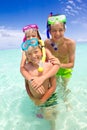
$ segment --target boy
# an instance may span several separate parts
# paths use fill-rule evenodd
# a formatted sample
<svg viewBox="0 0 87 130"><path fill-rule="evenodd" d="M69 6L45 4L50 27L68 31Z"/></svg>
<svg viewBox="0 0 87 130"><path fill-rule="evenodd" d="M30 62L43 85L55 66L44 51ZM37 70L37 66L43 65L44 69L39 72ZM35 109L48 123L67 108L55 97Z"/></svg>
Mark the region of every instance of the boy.
<svg viewBox="0 0 87 130"><path fill-rule="evenodd" d="M75 52L75 46L76 46L74 41L71 39L64 37L65 30L66 16L64 15L54 15L50 14L52 15L48 17L47 24L47 35L48 39L46 40L45 41L45 45L51 52L55 57L59 59L60 63L60 68L57 73L56 76L57 76L57 80L58 82L61 78L62 82L62 86L66 89L67 89L66 87L69 80L72 74L71 75L72 71L73 66L74 68ZM50 39L49 35L50 33L51 37Z"/></svg>
<svg viewBox="0 0 87 130"><path fill-rule="evenodd" d="M70 91L71 90L67 89L67 85L71 77L72 73L72 68L74 67L75 55L75 48L76 46L75 41L64 36L65 31L66 17L65 15L52 15L52 12L51 14L48 18L47 23L47 35L48 39L45 40L45 45L47 49L49 49L54 56L59 59L60 63L60 68L56 74L57 80L57 90L58 88L57 92L59 92L59 89L61 89L63 93L63 95L62 96L67 108L67 109L71 109L71 105L69 103L67 99L67 96ZM50 37L51 35L51 39Z"/></svg>
<svg viewBox="0 0 87 130"><path fill-rule="evenodd" d="M30 97L34 102L37 105L41 107L41 112L44 118L48 119L51 123L52 130L56 129L55 128L55 121L57 113L56 105L57 103L57 96L55 92L54 92L56 88L56 80L55 76L53 76L48 79L46 79L42 85L44 87L45 91L45 93L43 94L37 93L32 86L32 80L28 81L29 80L24 80L26 81L25 83L27 91L27 92ZM43 69L44 69L43 72L38 72L39 63L41 59L42 55L41 48L41 46L39 46L36 44L33 45L32 43L30 44L29 45L28 50L25 51L26 59L27 57L27 62L24 67L25 67L25 68L31 77L38 76L36 77L40 78L40 76L44 75L44 74L49 72L53 65L49 62L44 62Z"/></svg>

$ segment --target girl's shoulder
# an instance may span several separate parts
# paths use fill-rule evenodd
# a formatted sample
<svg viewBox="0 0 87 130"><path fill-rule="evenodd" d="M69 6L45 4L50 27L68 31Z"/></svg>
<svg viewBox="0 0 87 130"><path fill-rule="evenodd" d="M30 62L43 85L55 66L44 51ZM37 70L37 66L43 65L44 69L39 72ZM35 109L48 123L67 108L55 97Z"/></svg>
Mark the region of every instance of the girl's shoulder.
<svg viewBox="0 0 87 130"><path fill-rule="evenodd" d="M44 68L44 69L49 70L51 69L53 65L51 65L53 64L49 62L51 61L47 61L46 63L45 61Z"/></svg>

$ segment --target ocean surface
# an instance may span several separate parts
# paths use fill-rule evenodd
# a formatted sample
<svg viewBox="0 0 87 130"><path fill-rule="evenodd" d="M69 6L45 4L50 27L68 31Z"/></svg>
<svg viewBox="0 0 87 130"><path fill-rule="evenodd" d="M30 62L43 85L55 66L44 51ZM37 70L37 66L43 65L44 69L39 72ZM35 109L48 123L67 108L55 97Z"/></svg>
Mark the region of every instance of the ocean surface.
<svg viewBox="0 0 87 130"><path fill-rule="evenodd" d="M17 49L12 49L8 50L0 50L0 130L50 130L50 125L48 121L44 119L37 118L36 115L36 109L37 109L33 103L28 96L24 85L24 79L20 73L21 50ZM73 70L73 74L71 79L68 85L68 87L71 91L68 95L68 100L70 104L70 107L65 105L63 101L60 101L58 105L58 117L56 121L56 129L59 130L87 130L87 44L81 43L80 43L76 45L76 55L75 66ZM59 94L60 98L61 98L61 93Z"/></svg>

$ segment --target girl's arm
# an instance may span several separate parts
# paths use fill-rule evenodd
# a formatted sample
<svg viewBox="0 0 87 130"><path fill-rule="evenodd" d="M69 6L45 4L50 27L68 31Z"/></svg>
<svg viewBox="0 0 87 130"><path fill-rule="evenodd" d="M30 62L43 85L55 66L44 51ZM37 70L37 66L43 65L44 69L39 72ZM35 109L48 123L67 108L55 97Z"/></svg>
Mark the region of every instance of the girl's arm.
<svg viewBox="0 0 87 130"><path fill-rule="evenodd" d="M34 98L30 91L28 82L25 78L25 86L28 94L32 101L33 100L34 102Z"/></svg>
<svg viewBox="0 0 87 130"><path fill-rule="evenodd" d="M20 71L23 76L26 80L31 80L31 74L30 76L27 70L26 70L24 66L25 66L26 62L26 59L25 52L22 52L22 57L20 67Z"/></svg>

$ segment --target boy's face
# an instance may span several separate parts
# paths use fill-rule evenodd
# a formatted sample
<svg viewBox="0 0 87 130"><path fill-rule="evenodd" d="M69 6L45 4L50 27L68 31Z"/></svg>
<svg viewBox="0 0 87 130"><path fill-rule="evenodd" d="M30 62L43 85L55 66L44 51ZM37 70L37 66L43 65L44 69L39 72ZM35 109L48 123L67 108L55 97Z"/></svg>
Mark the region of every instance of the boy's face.
<svg viewBox="0 0 87 130"><path fill-rule="evenodd" d="M36 29L29 29L26 33L25 31L26 40L28 40L34 38L38 38L37 31Z"/></svg>
<svg viewBox="0 0 87 130"><path fill-rule="evenodd" d="M50 33L52 37L52 39L56 42L62 39L64 36L65 29L63 23L58 23L51 25Z"/></svg>
<svg viewBox="0 0 87 130"><path fill-rule="evenodd" d="M28 61L32 62L32 63L37 65L37 63L38 65L41 59L42 55L41 49L38 47L29 47L28 52L27 50L26 54Z"/></svg>

